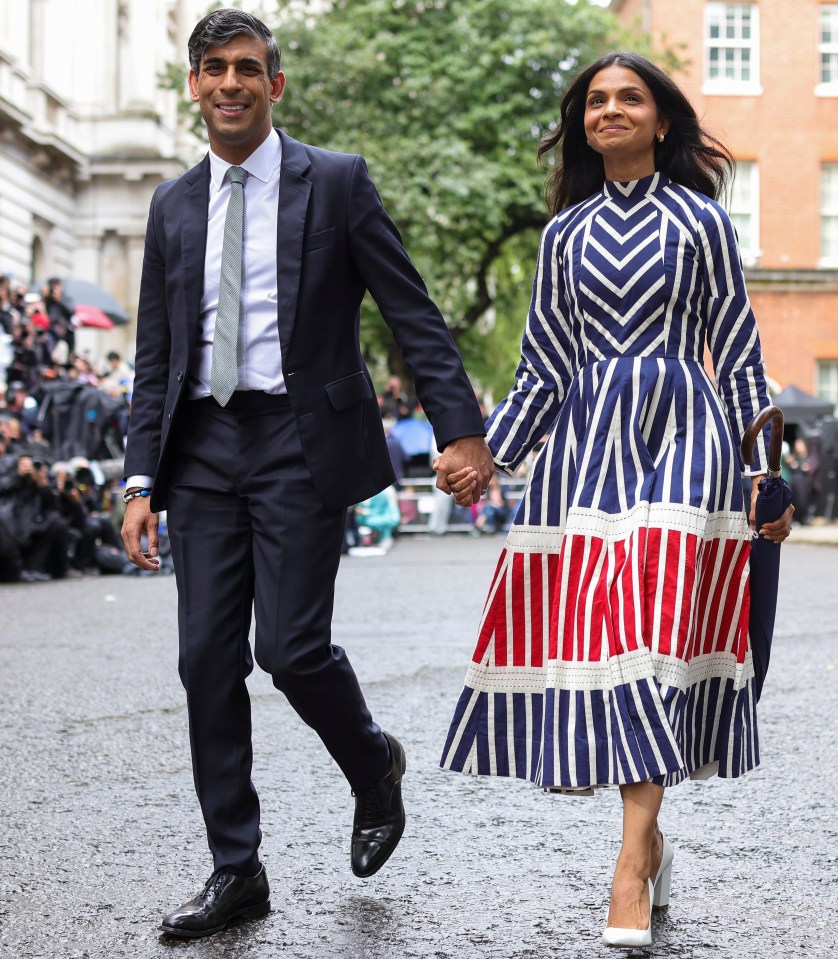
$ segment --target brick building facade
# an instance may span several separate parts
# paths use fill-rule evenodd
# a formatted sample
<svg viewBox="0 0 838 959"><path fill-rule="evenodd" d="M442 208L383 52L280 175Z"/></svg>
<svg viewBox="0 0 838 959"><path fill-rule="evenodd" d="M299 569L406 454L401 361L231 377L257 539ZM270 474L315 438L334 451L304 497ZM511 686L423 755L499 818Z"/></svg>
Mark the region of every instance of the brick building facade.
<svg viewBox="0 0 838 959"><path fill-rule="evenodd" d="M736 182L726 202L739 233L752 301L759 321L769 375L781 386L793 384L838 404L838 3L821 0L677 0L612 0L611 8L624 23L638 23L652 35L656 45L674 47L686 66L676 77L709 130L729 146L738 163Z"/></svg>

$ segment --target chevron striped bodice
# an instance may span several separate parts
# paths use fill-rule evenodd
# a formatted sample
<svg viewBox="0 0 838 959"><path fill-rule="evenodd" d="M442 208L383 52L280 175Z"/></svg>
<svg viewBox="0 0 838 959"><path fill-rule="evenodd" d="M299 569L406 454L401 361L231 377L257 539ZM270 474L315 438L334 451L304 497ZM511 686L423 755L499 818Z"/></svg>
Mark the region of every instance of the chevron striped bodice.
<svg viewBox="0 0 838 959"><path fill-rule="evenodd" d="M702 241L699 220L676 188L662 172L625 184L606 181L602 192L572 214L559 234L560 259L565 276L564 290L568 293L567 312L575 318L577 327L577 366L612 357L630 356L667 356L702 362L704 350L704 324L700 322L703 285L698 250Z"/></svg>

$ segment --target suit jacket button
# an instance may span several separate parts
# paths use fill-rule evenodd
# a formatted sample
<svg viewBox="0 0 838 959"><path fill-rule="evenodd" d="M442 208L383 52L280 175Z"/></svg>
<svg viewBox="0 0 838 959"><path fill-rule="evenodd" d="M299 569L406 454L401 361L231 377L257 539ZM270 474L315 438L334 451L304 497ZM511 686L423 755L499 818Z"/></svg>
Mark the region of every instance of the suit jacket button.
<svg viewBox="0 0 838 959"><path fill-rule="evenodd" d="M179 383L183 380L183 375L184 375L182 371L177 371L176 378Z"/></svg>
<svg viewBox="0 0 838 959"><path fill-rule="evenodd" d="M170 412L168 415L168 419L170 422L172 418L172 414Z"/></svg>

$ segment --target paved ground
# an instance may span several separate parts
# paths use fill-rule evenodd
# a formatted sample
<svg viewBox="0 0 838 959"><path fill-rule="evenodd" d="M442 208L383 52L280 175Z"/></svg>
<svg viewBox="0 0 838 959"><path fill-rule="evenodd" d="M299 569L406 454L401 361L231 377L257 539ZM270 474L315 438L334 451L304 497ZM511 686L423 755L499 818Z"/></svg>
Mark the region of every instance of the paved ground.
<svg viewBox="0 0 838 959"><path fill-rule="evenodd" d="M549 796L524 783L467 778L439 771L436 764L466 665L500 540L420 537L401 541L387 558L348 558L340 571L335 640L348 648L377 718L402 738L408 750L408 831L392 863L370 881L355 880L347 865L352 799L329 759L262 674L252 677L257 783L263 802L264 856L272 883L274 911L269 918L193 944L170 940L155 931L160 914L197 891L210 869L191 783L183 697L176 673L174 582L169 578L103 578L0 589L0 946L1 959L139 959L240 957L298 959L505 959L606 956L598 941L619 834L619 797L613 790L588 800ZM739 782L686 783L668 792L662 821L677 850L671 908L655 925L656 942L646 955L707 959L835 956L838 873L838 709L838 548L791 544L784 547L784 579L774 657L761 708L763 767Z"/></svg>

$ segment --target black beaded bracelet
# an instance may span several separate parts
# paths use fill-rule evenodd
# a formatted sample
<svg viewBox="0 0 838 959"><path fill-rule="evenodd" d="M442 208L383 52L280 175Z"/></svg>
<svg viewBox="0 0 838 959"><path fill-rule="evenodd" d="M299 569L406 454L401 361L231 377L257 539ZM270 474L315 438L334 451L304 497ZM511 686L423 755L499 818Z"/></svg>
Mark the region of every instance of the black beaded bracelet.
<svg viewBox="0 0 838 959"><path fill-rule="evenodd" d="M122 498L124 503L127 505L130 501L138 497L146 498L150 496L152 491L148 488L143 488L123 494Z"/></svg>

